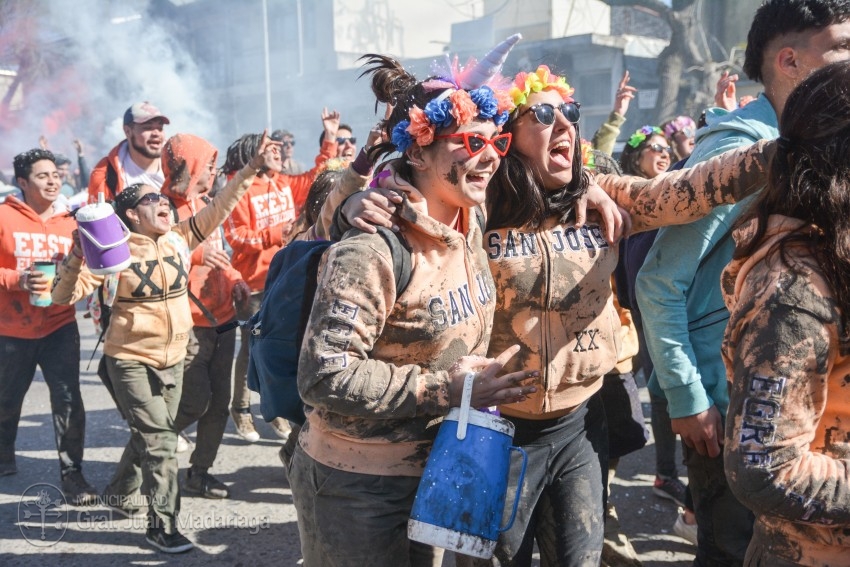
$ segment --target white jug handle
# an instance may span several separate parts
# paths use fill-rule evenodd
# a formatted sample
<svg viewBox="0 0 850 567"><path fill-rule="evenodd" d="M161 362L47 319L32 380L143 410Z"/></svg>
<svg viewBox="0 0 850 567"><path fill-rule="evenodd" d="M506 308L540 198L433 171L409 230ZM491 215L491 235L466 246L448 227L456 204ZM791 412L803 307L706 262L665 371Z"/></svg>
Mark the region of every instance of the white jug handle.
<svg viewBox="0 0 850 567"><path fill-rule="evenodd" d="M127 242L131 235L131 233L127 227L119 217L118 220L121 225L124 235L118 242L113 243L109 246L105 246L98 241L82 226L78 226L79 231L85 236L85 238L101 250L104 250L118 246Z"/></svg>
<svg viewBox="0 0 850 567"><path fill-rule="evenodd" d="M468 372L464 378L464 383L458 421L456 436L459 441L465 439L471 403L471 399L474 381L476 377L476 373Z"/></svg>

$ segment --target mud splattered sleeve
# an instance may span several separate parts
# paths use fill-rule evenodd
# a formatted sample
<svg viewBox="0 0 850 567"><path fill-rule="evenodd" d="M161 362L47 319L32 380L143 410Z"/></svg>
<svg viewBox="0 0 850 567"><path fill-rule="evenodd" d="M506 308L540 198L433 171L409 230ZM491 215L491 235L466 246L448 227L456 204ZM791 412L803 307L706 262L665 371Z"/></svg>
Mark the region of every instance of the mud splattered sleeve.
<svg viewBox="0 0 850 567"><path fill-rule="evenodd" d="M298 384L301 395L306 404L345 416L402 419L425 415L444 415L448 410L448 373L443 371L428 373L419 365L415 346L409 346L411 364L398 365L372 358L371 352L395 303L395 282L389 249L379 235L360 235L337 243L329 249L319 282L299 361ZM421 341L427 330L413 329L410 333ZM421 358L427 358L427 353L419 353Z"/></svg>
<svg viewBox="0 0 850 567"><path fill-rule="evenodd" d="M662 174L650 180L628 176L604 175L597 177L597 183L622 207L632 215L633 232L639 232L669 225L685 224L703 217L718 205L735 203L745 198L765 185L767 162L775 149L775 143L770 141L760 141L749 146L729 151L701 163L691 168Z"/></svg>
<svg viewBox="0 0 850 567"><path fill-rule="evenodd" d="M780 518L797 523L850 525L850 462L847 450L850 426L847 422L846 366L840 374L836 365L839 356L835 309L825 297L825 284L819 278L803 277L788 271L768 271L761 264L749 273L738 294L737 305L733 306L723 351L731 382L726 428L725 467L730 486L741 502L758 514Z"/></svg>

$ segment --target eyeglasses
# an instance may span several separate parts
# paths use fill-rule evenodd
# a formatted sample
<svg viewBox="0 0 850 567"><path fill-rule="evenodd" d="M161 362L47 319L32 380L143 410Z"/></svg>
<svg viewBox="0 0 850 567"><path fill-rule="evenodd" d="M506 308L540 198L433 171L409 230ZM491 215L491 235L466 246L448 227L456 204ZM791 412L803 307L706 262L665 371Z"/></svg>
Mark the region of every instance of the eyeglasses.
<svg viewBox="0 0 850 567"><path fill-rule="evenodd" d="M157 204L161 201L163 201L167 204L170 202L167 196L160 193L154 193L148 193L141 197L135 204L132 208L142 205L146 205Z"/></svg>
<svg viewBox="0 0 850 567"><path fill-rule="evenodd" d="M692 138L695 134L695 130L691 127L687 127L683 129L676 132L671 136L676 139L680 134L686 139Z"/></svg>
<svg viewBox="0 0 850 567"><path fill-rule="evenodd" d="M295 141L293 140L283 140L281 143L281 145L287 147L291 147L295 145Z"/></svg>
<svg viewBox="0 0 850 567"><path fill-rule="evenodd" d="M548 126L553 124L555 120L555 106L548 103L538 103L530 107L521 113L518 118L532 111L538 123ZM580 104L577 102L566 102L556 106L570 123L574 125L579 123L580 119Z"/></svg>
<svg viewBox="0 0 850 567"><path fill-rule="evenodd" d="M352 144L356 144L356 137L352 136L350 137L337 137L336 140L339 145L341 145L347 142L349 142Z"/></svg>
<svg viewBox="0 0 850 567"><path fill-rule="evenodd" d="M666 153L670 155L672 148L668 146L663 146L659 144L655 143L645 147L657 153Z"/></svg>
<svg viewBox="0 0 850 567"><path fill-rule="evenodd" d="M512 133L507 133L498 135L491 139L489 139L479 134L472 132L464 132L445 135L435 136L435 139L441 139L462 138L465 147L470 157L473 157L483 152L487 145L492 146L497 154L502 158L507 154L512 138Z"/></svg>

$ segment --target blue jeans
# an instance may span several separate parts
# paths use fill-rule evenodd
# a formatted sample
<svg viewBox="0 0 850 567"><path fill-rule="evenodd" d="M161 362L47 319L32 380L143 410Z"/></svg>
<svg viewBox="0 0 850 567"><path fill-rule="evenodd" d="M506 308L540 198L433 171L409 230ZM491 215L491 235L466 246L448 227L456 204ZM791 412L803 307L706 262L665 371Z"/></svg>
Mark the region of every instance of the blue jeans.
<svg viewBox="0 0 850 567"><path fill-rule="evenodd" d="M541 564L553 567L598 565L601 558L604 527L604 489L608 457L606 416L600 396L596 394L570 414L551 420L527 420L504 416L517 426L513 444L522 448L528 453L528 463L515 522L499 539L496 555L502 566L530 566L535 538L541 554ZM507 508L516 489L516 483L521 465L521 457L512 451Z"/></svg>
<svg viewBox="0 0 850 567"><path fill-rule="evenodd" d="M35 375L36 367L40 367L49 391L54 433L59 458L60 472L63 477L70 472L81 470L85 432L85 412L80 390L80 339L77 324L73 322L40 339L28 339L0 336L0 421L0 461L14 461L15 442L24 399Z"/></svg>

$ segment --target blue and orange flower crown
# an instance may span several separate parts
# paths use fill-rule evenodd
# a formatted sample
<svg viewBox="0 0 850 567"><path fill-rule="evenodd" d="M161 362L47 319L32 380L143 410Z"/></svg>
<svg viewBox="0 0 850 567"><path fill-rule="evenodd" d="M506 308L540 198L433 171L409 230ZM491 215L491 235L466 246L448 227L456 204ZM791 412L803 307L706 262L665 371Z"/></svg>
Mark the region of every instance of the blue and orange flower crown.
<svg viewBox="0 0 850 567"><path fill-rule="evenodd" d="M505 123L515 106L508 92L510 81L498 74L511 49L521 38L521 34L515 34L502 42L487 54L480 63L471 58L465 67L460 67L456 57L451 61L446 57L431 64L434 78L424 81L422 86L426 92L442 90L441 94L427 103L423 110L414 104L408 112L408 120L402 120L392 129L391 140L397 150L403 153L415 142L422 146L427 146L433 142L438 128L446 128L455 123L459 125L466 124L477 118L493 121L499 128Z"/></svg>
<svg viewBox="0 0 850 567"><path fill-rule="evenodd" d="M626 143L631 147L636 148L649 137L656 135L665 136L661 129L655 126L648 125L644 125L633 134Z"/></svg>

